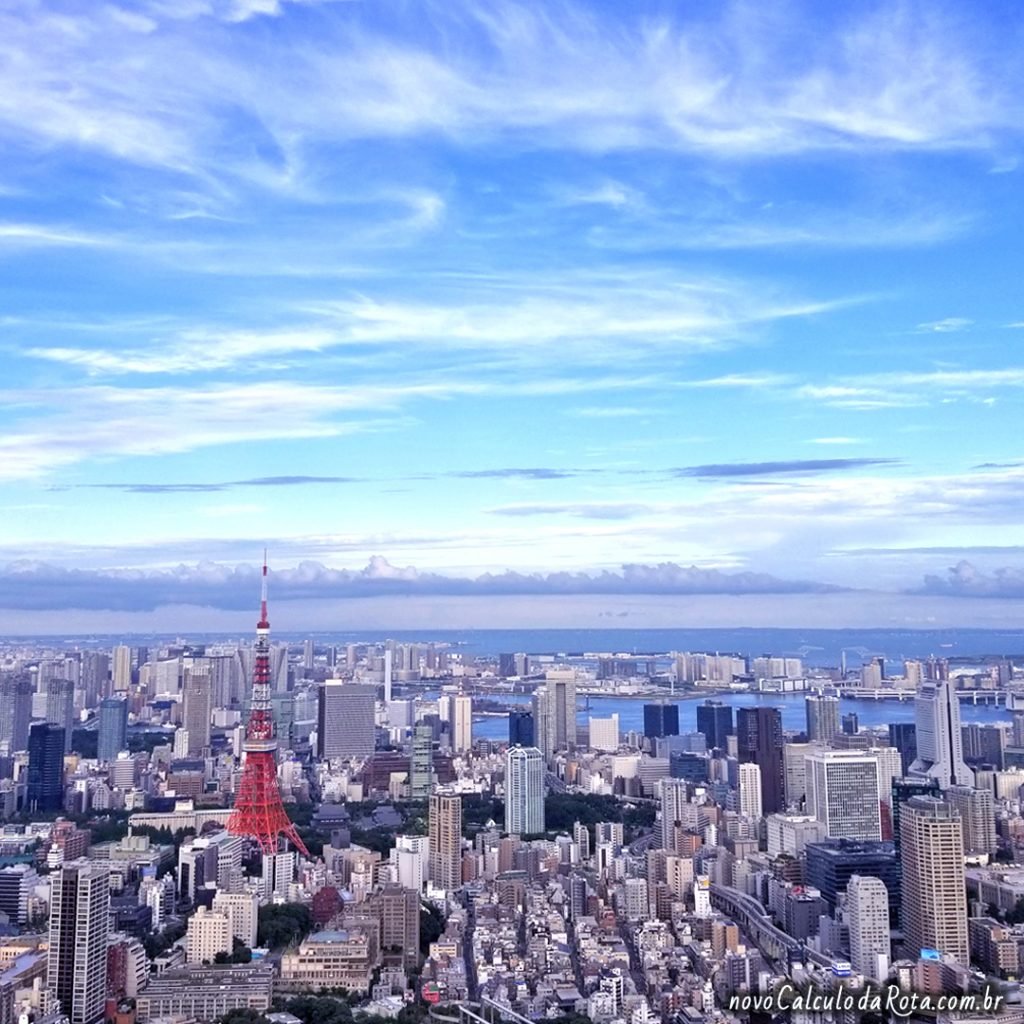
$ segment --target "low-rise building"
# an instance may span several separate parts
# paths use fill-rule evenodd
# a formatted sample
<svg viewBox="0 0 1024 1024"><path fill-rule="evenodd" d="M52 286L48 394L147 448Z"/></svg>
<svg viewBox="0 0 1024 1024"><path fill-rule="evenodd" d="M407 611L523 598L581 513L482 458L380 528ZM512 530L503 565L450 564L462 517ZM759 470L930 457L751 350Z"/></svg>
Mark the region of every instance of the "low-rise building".
<svg viewBox="0 0 1024 1024"><path fill-rule="evenodd" d="M221 966L197 966L167 971L152 977L144 991L137 998L137 1019L140 1024L156 1018L175 1018L187 1020L213 1021L232 1010L249 1009L262 1013L270 1009L274 987L274 970L268 965L225 965Z"/></svg>
<svg viewBox="0 0 1024 1024"><path fill-rule="evenodd" d="M354 992L369 992L372 972L377 963L378 953L375 930L362 927L352 927L345 930L322 931L308 936L296 950L285 953L281 960L281 988L290 991L316 991L322 988L345 988Z"/></svg>

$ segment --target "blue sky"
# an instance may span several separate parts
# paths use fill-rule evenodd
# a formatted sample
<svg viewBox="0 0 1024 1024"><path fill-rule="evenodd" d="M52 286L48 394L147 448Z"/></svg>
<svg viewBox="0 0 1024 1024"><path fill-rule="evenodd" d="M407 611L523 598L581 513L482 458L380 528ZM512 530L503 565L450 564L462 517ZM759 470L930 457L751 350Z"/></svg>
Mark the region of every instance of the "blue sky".
<svg viewBox="0 0 1024 1024"><path fill-rule="evenodd" d="M611 615L635 625L1013 625L1024 610L1022 192L1022 23L1013 5L590 3L148 0L82 6L50 0L0 10L0 344L3 356L0 591L10 629L191 628L247 622L253 563L269 544L287 626L600 625Z"/></svg>

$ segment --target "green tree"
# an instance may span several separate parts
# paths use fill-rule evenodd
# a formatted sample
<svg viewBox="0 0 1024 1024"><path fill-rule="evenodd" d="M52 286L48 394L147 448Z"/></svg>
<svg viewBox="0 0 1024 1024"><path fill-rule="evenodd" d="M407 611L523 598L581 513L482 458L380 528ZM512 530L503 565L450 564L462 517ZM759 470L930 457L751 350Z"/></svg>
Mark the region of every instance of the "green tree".
<svg viewBox="0 0 1024 1024"><path fill-rule="evenodd" d="M1015 906L1005 913L1004 920L1009 924L1017 924L1024 923L1024 897L1020 897L1016 902Z"/></svg>
<svg viewBox="0 0 1024 1024"><path fill-rule="evenodd" d="M219 1024L269 1024L268 1018L264 1015L255 1010L247 1008L232 1009L219 1018Z"/></svg>
<svg viewBox="0 0 1024 1024"><path fill-rule="evenodd" d="M352 1020L351 1008L345 1000L327 996L298 996L288 1000L285 1004L285 1011L297 1017L305 1024L351 1024Z"/></svg>
<svg viewBox="0 0 1024 1024"><path fill-rule="evenodd" d="M258 944L273 949L281 949L302 940L312 929L312 915L309 907L303 904L290 903L286 904L264 906L259 909L258 922Z"/></svg>
<svg viewBox="0 0 1024 1024"><path fill-rule="evenodd" d="M420 952L425 955L427 954L430 944L436 941L444 933L445 919L442 913L435 906L421 904L420 911Z"/></svg>

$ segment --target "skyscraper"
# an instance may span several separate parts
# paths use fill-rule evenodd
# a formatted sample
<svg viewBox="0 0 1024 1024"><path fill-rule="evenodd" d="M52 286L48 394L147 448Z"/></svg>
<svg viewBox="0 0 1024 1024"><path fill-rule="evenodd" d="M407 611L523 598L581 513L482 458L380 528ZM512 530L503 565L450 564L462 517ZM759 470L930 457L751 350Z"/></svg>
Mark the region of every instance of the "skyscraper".
<svg viewBox="0 0 1024 1024"><path fill-rule="evenodd" d="M419 723L414 727L411 744L410 765L410 799L415 800L425 800L430 797L433 787L433 727L428 723Z"/></svg>
<svg viewBox="0 0 1024 1024"><path fill-rule="evenodd" d="M542 750L546 760L550 760L553 753L550 744L551 737L549 727L549 695L546 687L541 687L533 692L531 699L531 715L534 725L535 745Z"/></svg>
<svg viewBox="0 0 1024 1024"><path fill-rule="evenodd" d="M82 658L82 682L86 707L94 706L102 696L108 695L108 682L110 658L106 653L95 651L84 651Z"/></svg>
<svg viewBox="0 0 1024 1024"><path fill-rule="evenodd" d="M726 748L726 736L734 735L733 712L731 707L715 701L708 700L696 707L696 723L697 731L703 733L706 739L708 749Z"/></svg>
<svg viewBox="0 0 1024 1024"><path fill-rule="evenodd" d="M839 702L838 697L820 694L806 696L805 701L807 732L808 739L812 742L830 742L839 732Z"/></svg>
<svg viewBox="0 0 1024 1024"><path fill-rule="evenodd" d="M533 704L535 735L538 747L549 761L557 752L574 749L576 741L576 683L574 669L548 672L544 686L534 694Z"/></svg>
<svg viewBox="0 0 1024 1024"><path fill-rule="evenodd" d="M545 831L545 775L546 767L542 752L536 747L512 747L507 751L505 773L505 831L512 835L535 835Z"/></svg>
<svg viewBox="0 0 1024 1024"><path fill-rule="evenodd" d="M914 959L922 949L933 949L952 956L964 966L968 966L967 908L961 819L956 809L936 798L916 795L901 808L900 819L902 880L901 922L905 938L905 953Z"/></svg>
<svg viewBox="0 0 1024 1024"><path fill-rule="evenodd" d="M450 703L450 716L451 744L453 752L460 753L470 751L472 747L472 699L470 695L461 693L453 696Z"/></svg>
<svg viewBox="0 0 1024 1024"><path fill-rule="evenodd" d="M382 888L378 898L380 913L380 948L387 951L396 947L402 951L403 961L408 967L419 963L420 921L420 902L419 887L407 888L388 882Z"/></svg>
<svg viewBox="0 0 1024 1024"><path fill-rule="evenodd" d="M910 766L917 757L916 728L915 723L889 723L888 728L890 746L895 747L900 753L902 772L904 776L908 773Z"/></svg>
<svg viewBox="0 0 1024 1024"><path fill-rule="evenodd" d="M91 1024L102 1019L105 1005L110 892L109 865L82 859L67 862L51 875L51 891L49 937L47 960L47 982L72 1024Z"/></svg>
<svg viewBox="0 0 1024 1024"><path fill-rule="evenodd" d="M738 767L738 796L739 810L742 815L749 818L760 818L762 814L762 782L760 766L755 763L741 763Z"/></svg>
<svg viewBox="0 0 1024 1024"><path fill-rule="evenodd" d="M660 809L655 829L658 845L662 849L673 850L677 828L687 828L695 818L688 814L696 809L689 804L689 791L686 781L681 779L664 779L659 783L660 791Z"/></svg>
<svg viewBox="0 0 1024 1024"><path fill-rule="evenodd" d="M867 840L882 840L879 792L879 764L875 756L854 751L822 751L806 757L806 792L808 813L825 824L828 837Z"/></svg>
<svg viewBox="0 0 1024 1024"><path fill-rule="evenodd" d="M188 733L187 753L191 758L200 755L205 748L209 748L212 710L212 683L208 662L198 659L190 666L186 667L184 674L183 697L183 727Z"/></svg>
<svg viewBox="0 0 1024 1024"><path fill-rule="evenodd" d="M849 927L851 963L855 971L871 981L882 982L888 975L891 951L889 907L889 895L884 883L878 878L854 874L851 878L847 888L847 918Z"/></svg>
<svg viewBox="0 0 1024 1024"><path fill-rule="evenodd" d="M429 871L431 883L447 892L455 892L462 885L461 876L462 809L461 797L457 795L437 794L430 797L429 806Z"/></svg>
<svg viewBox="0 0 1024 1024"><path fill-rule="evenodd" d="M120 751L127 749L127 734L128 704L124 696L115 696L102 699L98 711L97 746L97 757L102 762L113 762Z"/></svg>
<svg viewBox="0 0 1024 1024"><path fill-rule="evenodd" d="M27 749L32 706L32 679L27 673L11 673L0 675L0 722L0 750L9 753Z"/></svg>
<svg viewBox="0 0 1024 1024"><path fill-rule="evenodd" d="M64 731L63 738L63 753L69 753L71 749L72 737L72 732L74 724L74 684L69 680L61 678L51 678L45 683L46 703L46 721L61 727Z"/></svg>
<svg viewBox="0 0 1024 1024"><path fill-rule="evenodd" d="M946 791L944 796L948 804L958 811L961 821L964 849L964 853L978 853L994 855L997 847L994 795L990 790L975 789L968 786L953 786Z"/></svg>
<svg viewBox="0 0 1024 1024"><path fill-rule="evenodd" d="M535 746L534 714L530 711L512 710L509 714L509 746L519 745L524 747Z"/></svg>
<svg viewBox="0 0 1024 1024"><path fill-rule="evenodd" d="M28 742L29 755L26 798L29 811L50 811L59 810L63 807L65 730L60 726L50 723L36 723L31 726Z"/></svg>
<svg viewBox="0 0 1024 1024"><path fill-rule="evenodd" d="M955 689L947 680L940 680L923 686L915 700L917 756L907 773L912 777L935 778L943 791L953 785L974 785L974 773L964 762L959 702Z"/></svg>
<svg viewBox="0 0 1024 1024"><path fill-rule="evenodd" d="M741 763L757 763L761 771L762 793L762 810L765 815L785 809L782 753L783 737L781 714L778 708L764 707L738 708L736 730L738 755Z"/></svg>
<svg viewBox="0 0 1024 1024"><path fill-rule="evenodd" d="M373 754L375 743L375 723L376 687L330 680L321 686L319 694L318 741L319 756L323 759L366 758Z"/></svg>
<svg viewBox="0 0 1024 1024"><path fill-rule="evenodd" d="M940 792L937 781L933 779L918 778L920 779L893 779L891 783L891 796L890 803L892 819L892 827L894 847L898 857L900 851L900 826L899 819L902 808L913 796L929 796L940 797Z"/></svg>
<svg viewBox="0 0 1024 1024"><path fill-rule="evenodd" d="M112 660L113 692L129 692L131 684L131 648L126 645L119 645L113 648Z"/></svg>
<svg viewBox="0 0 1024 1024"><path fill-rule="evenodd" d="M856 874L880 878L886 886L889 896L890 919L895 923L899 910L899 864L891 842L860 841L841 839L826 839L806 844L805 851L807 883L820 890L832 908L836 907L840 897L846 890L851 877Z"/></svg>
<svg viewBox="0 0 1024 1024"><path fill-rule="evenodd" d="M650 739L679 735L679 704L656 703L658 704L645 704L643 709L644 735Z"/></svg>
<svg viewBox="0 0 1024 1024"><path fill-rule="evenodd" d="M589 745L594 751L613 752L618 750L620 740L619 715L615 713L606 718L598 718L591 716L589 720Z"/></svg>

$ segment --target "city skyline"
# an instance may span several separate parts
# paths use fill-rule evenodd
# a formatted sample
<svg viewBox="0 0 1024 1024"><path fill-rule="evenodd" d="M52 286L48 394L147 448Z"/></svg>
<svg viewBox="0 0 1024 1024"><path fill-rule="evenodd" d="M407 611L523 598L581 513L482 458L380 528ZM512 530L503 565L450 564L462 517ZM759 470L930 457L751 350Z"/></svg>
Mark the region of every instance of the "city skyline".
<svg viewBox="0 0 1024 1024"><path fill-rule="evenodd" d="M10 633L247 628L263 545L270 545L279 628L737 625L1007 628L1024 613L1024 464L1019 446L1023 314L1017 283L1022 73L1017 27L1008 8L964 12L950 5L791 5L767 12L747 3L686 12L666 4L419 4L204 0L102 5L84 12L61 1L0 12L0 253L4 366L0 606Z"/></svg>

